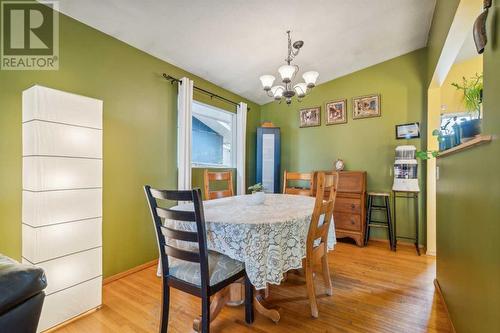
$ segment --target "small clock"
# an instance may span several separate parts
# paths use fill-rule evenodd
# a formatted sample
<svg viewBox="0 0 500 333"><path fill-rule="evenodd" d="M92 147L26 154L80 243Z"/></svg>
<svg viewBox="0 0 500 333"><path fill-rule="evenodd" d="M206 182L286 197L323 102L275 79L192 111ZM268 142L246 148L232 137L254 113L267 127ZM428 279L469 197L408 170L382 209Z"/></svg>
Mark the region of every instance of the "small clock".
<svg viewBox="0 0 500 333"><path fill-rule="evenodd" d="M336 172L337 171L342 171L344 169L345 165L343 160L341 159L337 159L334 164Z"/></svg>

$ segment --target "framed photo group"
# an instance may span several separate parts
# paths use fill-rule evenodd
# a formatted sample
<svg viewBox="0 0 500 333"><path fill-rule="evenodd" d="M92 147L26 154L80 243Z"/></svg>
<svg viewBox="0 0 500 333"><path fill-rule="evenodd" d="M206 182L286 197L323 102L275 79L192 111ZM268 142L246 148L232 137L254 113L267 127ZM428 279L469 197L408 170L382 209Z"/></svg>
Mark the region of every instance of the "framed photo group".
<svg viewBox="0 0 500 333"><path fill-rule="evenodd" d="M374 94L372 95L361 96L352 98L352 117L354 120L381 116L381 111L380 94ZM344 124L347 123L347 99L338 99L325 103L325 119L326 125ZM319 106L300 109L299 112L300 128L309 127L321 126L321 107Z"/></svg>

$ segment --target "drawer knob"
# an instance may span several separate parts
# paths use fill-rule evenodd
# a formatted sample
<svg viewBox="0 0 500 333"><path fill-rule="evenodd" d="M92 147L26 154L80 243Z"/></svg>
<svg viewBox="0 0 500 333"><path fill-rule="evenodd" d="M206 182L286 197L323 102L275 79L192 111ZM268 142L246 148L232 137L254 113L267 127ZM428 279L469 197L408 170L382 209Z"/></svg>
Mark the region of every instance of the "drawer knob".
<svg viewBox="0 0 500 333"><path fill-rule="evenodd" d="M355 205L353 204L351 204L351 209L355 209Z"/></svg>
<svg viewBox="0 0 500 333"><path fill-rule="evenodd" d="M354 225L355 223L355 222L352 218L351 220L351 224Z"/></svg>

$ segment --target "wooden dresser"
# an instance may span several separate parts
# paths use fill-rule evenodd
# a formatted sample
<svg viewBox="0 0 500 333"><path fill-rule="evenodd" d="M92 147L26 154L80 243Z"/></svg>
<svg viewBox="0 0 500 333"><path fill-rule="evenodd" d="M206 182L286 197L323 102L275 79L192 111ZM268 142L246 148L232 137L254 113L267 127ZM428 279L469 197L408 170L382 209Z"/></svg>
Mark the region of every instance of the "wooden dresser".
<svg viewBox="0 0 500 333"><path fill-rule="evenodd" d="M364 242L365 234L366 208L366 172L360 171L343 171L339 173L339 183L334 212L334 219L336 235L337 238L349 237L355 240L358 246L363 246Z"/></svg>
<svg viewBox="0 0 500 333"><path fill-rule="evenodd" d="M349 237L356 241L357 246L364 246L366 213L366 172L362 171L341 171L339 174L339 182L334 211L334 218L336 237L339 238ZM313 195L315 195L315 189L313 184ZM325 197L328 197L329 193L325 193Z"/></svg>

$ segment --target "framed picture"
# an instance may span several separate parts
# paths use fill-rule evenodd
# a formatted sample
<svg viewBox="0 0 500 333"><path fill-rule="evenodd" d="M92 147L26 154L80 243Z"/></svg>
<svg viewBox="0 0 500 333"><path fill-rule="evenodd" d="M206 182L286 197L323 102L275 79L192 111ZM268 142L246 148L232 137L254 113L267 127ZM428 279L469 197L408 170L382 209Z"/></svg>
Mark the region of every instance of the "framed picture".
<svg viewBox="0 0 500 333"><path fill-rule="evenodd" d="M416 123L410 123L406 124L396 125L395 130L396 128L396 139L407 139L420 138L420 131L419 122L414 122Z"/></svg>
<svg viewBox="0 0 500 333"><path fill-rule="evenodd" d="M319 126L321 125L321 120L320 113L321 107L319 106L317 107L307 108L299 110L299 116L300 128Z"/></svg>
<svg viewBox="0 0 500 333"><path fill-rule="evenodd" d="M347 123L347 113L346 109L347 105L347 99L341 99L332 101L326 103L325 107L326 119L326 125L330 125L337 124Z"/></svg>
<svg viewBox="0 0 500 333"><path fill-rule="evenodd" d="M356 97L352 99L353 105L353 119L360 119L365 118L376 117L381 116L380 95L376 94L371 95Z"/></svg>

